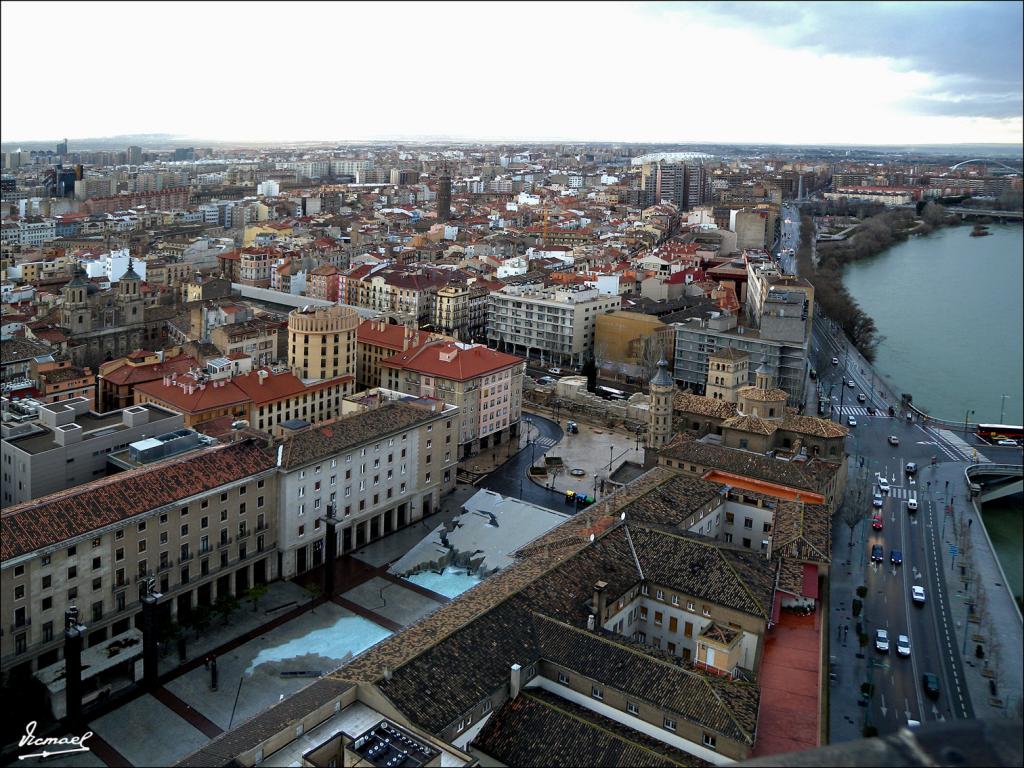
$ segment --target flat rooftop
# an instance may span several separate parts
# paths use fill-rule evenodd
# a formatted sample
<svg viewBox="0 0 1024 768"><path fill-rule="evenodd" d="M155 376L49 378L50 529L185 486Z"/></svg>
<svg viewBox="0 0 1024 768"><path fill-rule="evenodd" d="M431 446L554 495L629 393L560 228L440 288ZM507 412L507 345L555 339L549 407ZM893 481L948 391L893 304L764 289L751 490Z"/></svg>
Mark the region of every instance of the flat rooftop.
<svg viewBox="0 0 1024 768"><path fill-rule="evenodd" d="M82 442L99 438L128 429L123 420L122 410L101 414L90 412L77 416L73 423L83 428ZM5 440L27 453L34 455L60 447L55 438L53 430L38 423L32 423L41 430L22 436L13 436ZM144 408L149 412L149 425L157 424L161 421L179 415L174 412L150 403L134 406ZM152 430L154 435L169 431L170 427L158 426Z"/></svg>

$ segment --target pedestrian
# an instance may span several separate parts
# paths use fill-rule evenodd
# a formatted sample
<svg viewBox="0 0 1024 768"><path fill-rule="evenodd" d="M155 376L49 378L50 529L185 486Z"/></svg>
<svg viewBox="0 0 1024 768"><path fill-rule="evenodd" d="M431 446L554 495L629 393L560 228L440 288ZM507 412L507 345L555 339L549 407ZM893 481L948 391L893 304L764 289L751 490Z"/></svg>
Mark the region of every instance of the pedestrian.
<svg viewBox="0 0 1024 768"><path fill-rule="evenodd" d="M973 519L971 518L969 518L969 523L968 521L969 528L971 527L973 523Z"/></svg>

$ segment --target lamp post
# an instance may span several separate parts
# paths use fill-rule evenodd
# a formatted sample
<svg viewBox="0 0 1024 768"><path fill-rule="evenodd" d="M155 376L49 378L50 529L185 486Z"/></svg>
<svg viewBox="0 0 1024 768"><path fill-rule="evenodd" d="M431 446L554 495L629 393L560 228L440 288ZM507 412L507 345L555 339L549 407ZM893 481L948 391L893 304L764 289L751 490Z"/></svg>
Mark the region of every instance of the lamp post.
<svg viewBox="0 0 1024 768"><path fill-rule="evenodd" d="M1010 396L1007 394L1001 394L1001 399L1000 424L1002 424L1004 419L1005 411L1005 400Z"/></svg>
<svg viewBox="0 0 1024 768"><path fill-rule="evenodd" d="M976 412L972 409L968 409L965 414L964 425L964 433L966 436L967 430L968 420L969 416L973 415Z"/></svg>
<svg viewBox="0 0 1024 768"><path fill-rule="evenodd" d="M597 496L598 482L599 477L597 473L594 473L594 500L596 501L597 500Z"/></svg>
<svg viewBox="0 0 1024 768"><path fill-rule="evenodd" d="M608 467L609 475L611 472L613 459L613 455L614 447L610 445L609 447L610 455L610 459Z"/></svg>

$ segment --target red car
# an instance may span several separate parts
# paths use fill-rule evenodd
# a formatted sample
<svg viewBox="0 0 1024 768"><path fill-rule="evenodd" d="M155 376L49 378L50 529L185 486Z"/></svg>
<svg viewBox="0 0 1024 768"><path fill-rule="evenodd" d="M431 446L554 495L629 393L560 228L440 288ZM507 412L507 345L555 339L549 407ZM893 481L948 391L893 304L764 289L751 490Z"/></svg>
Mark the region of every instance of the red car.
<svg viewBox="0 0 1024 768"><path fill-rule="evenodd" d="M873 529L877 530L881 530L883 527L883 519L881 515L876 514L872 518L871 524Z"/></svg>

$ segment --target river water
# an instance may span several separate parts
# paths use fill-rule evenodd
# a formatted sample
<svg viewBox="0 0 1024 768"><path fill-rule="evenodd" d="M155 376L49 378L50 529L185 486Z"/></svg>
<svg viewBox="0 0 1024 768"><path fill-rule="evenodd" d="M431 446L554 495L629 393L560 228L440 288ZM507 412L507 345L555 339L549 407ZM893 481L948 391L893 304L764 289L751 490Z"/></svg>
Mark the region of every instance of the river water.
<svg viewBox="0 0 1024 768"><path fill-rule="evenodd" d="M972 409L971 422L1001 422L1011 424L1024 424L1024 334L1022 296L1024 281L1024 228L1018 225L990 225L990 237L970 237L971 225L943 229L899 244L876 256L846 266L843 283L864 311L873 318L883 338L874 365L896 393L912 393L915 405L938 418L960 421ZM1024 526L1020 495L986 504L983 513L985 524L1015 595L1022 595L1024 576L1021 551Z"/></svg>

